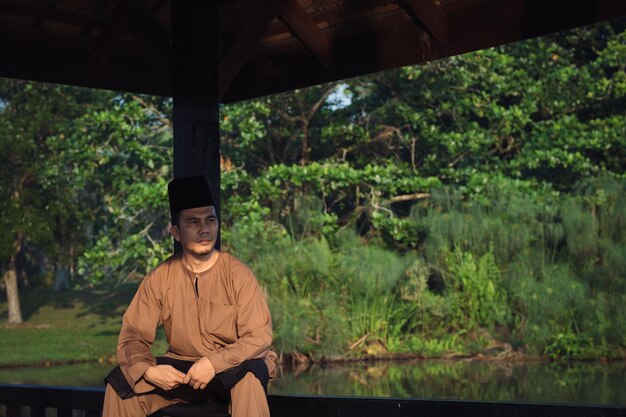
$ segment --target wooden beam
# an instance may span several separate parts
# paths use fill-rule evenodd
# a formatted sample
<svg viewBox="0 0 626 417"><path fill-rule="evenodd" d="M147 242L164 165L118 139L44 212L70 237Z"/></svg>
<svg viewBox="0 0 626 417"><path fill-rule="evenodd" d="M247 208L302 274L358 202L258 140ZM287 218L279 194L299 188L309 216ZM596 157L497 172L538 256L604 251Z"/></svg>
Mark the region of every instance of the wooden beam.
<svg viewBox="0 0 626 417"><path fill-rule="evenodd" d="M404 1L410 9L433 37L443 44L445 44L448 40L448 22L446 12L433 0L404 0Z"/></svg>
<svg viewBox="0 0 626 417"><path fill-rule="evenodd" d="M218 68L218 3L213 1L199 0L172 1L172 40L174 64L173 129L174 162L174 178L197 175L203 175L208 179L219 217L220 210L220 164L219 141Z"/></svg>
<svg viewBox="0 0 626 417"><path fill-rule="evenodd" d="M145 94L172 96L172 87L171 80L164 77L155 67L152 58L145 55L144 51L130 45L116 48L115 52L110 58L104 71L97 80L92 77L89 65L87 38L70 38L46 31L5 30L0 25L0 55L11 56L11 59L0 60L0 76L5 77L32 80L36 81L124 91Z"/></svg>
<svg viewBox="0 0 626 417"><path fill-rule="evenodd" d="M267 1L256 1L255 6L251 10L242 23L242 27L236 40L221 60L219 67L219 99L223 97L241 68L254 50L270 24L276 13L280 0L271 0Z"/></svg>
<svg viewBox="0 0 626 417"><path fill-rule="evenodd" d="M0 0L0 13L8 15L14 15L30 17L43 20L47 20L75 25L85 28L101 27L106 22L104 18L95 14L81 13L64 10L48 6L34 6L27 4L20 4L14 1L10 2L4 0Z"/></svg>
<svg viewBox="0 0 626 417"><path fill-rule="evenodd" d="M296 0L287 0L280 5L279 12L279 16L290 28L300 40L327 69L332 71L334 65L333 46L331 40L322 32L311 18L300 6Z"/></svg>
<svg viewBox="0 0 626 417"><path fill-rule="evenodd" d="M89 38L82 36L74 36L54 31L41 29L34 29L28 26L16 26L0 25L0 42L9 41L32 42L35 47L38 45L47 45L51 47L57 47L69 49L83 49L86 51L90 42ZM1 60L1 62L8 60Z"/></svg>

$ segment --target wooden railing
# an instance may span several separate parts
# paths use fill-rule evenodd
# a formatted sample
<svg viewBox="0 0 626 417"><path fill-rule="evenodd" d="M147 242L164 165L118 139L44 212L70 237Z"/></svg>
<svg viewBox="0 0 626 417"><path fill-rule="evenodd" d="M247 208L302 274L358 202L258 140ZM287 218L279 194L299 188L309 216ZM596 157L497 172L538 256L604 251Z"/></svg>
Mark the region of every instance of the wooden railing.
<svg viewBox="0 0 626 417"><path fill-rule="evenodd" d="M601 406L581 405L539 404L494 402L374 398L349 397L289 396L270 395L268 399L272 417L379 417L396 417L417 416L440 417L580 417L626 417L626 405L605 405ZM86 388L21 385L0 385L0 416L13 417L46 417L46 409L55 409L57 417L100 417L104 393L102 388Z"/></svg>

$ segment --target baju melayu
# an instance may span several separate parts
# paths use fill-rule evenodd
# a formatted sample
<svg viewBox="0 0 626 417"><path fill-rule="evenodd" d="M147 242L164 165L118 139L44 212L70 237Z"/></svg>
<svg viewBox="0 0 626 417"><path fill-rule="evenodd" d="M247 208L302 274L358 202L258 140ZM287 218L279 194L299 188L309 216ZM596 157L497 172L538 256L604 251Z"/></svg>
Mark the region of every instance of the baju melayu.
<svg viewBox="0 0 626 417"><path fill-rule="evenodd" d="M259 380L258 363L267 366L266 375L274 376L276 355L269 350L272 339L272 323L267 303L254 275L246 265L231 255L220 252L216 264L206 271L195 273L184 266L180 253L170 257L145 277L124 316L117 349L120 379L129 388L130 394L120 396L115 383L107 383L103 417L146 416L169 405L187 401L187 398L177 397L175 390L167 391L158 390L143 378L144 372L158 362L150 350L158 326L163 325L169 347L164 358L159 358L159 363L194 361L207 356L217 375L210 385L214 386L217 381L237 381L231 389L227 383L222 384L230 390L233 417L269 416L264 381ZM229 374L237 373L244 368L244 372L233 380ZM245 372L248 363L255 365Z"/></svg>

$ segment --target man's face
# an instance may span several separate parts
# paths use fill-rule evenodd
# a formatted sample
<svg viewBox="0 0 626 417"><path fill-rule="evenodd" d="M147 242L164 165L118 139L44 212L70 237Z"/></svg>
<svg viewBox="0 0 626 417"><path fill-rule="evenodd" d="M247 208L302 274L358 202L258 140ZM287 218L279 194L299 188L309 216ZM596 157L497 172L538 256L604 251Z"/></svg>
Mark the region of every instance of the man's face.
<svg viewBox="0 0 626 417"><path fill-rule="evenodd" d="M181 210L178 226L172 225L170 231L174 238L179 242L186 253L197 256L204 256L209 255L214 247L218 234L219 226L214 206L205 206L203 207Z"/></svg>

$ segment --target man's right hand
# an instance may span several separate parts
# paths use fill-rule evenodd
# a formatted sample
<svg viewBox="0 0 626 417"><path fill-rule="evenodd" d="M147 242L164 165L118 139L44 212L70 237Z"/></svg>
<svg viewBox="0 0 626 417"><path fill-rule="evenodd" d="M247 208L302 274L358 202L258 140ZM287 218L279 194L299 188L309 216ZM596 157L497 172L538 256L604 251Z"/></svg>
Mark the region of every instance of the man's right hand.
<svg viewBox="0 0 626 417"><path fill-rule="evenodd" d="M179 371L170 365L156 365L147 369L143 376L145 380L159 388L166 391L170 390L182 384L185 377L185 374Z"/></svg>

